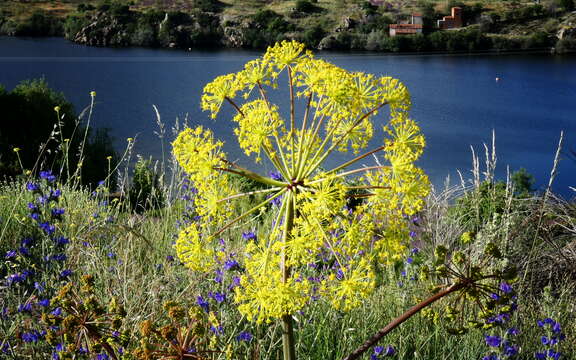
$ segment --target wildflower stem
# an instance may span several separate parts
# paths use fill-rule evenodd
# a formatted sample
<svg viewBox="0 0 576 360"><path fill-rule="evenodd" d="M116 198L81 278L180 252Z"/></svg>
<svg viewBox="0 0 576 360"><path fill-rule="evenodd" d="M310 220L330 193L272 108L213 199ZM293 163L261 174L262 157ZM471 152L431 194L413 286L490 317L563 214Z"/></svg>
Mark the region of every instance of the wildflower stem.
<svg viewBox="0 0 576 360"><path fill-rule="evenodd" d="M346 176L360 172L374 170L388 168L390 167L388 166L376 165L378 166L373 166L360 168L353 170L348 171L334 175L332 176L337 177L342 177ZM320 182L324 181L328 178L326 177L319 179L311 181L312 182L307 182L306 185L311 185Z"/></svg>
<svg viewBox="0 0 576 360"><path fill-rule="evenodd" d="M226 96L225 98L236 110L240 115L244 117L244 113L242 111L234 101L230 98Z"/></svg>
<svg viewBox="0 0 576 360"><path fill-rule="evenodd" d="M295 109L294 96L293 81L292 70L290 66L288 66L288 71L290 98L290 128L291 154L295 154L295 143L294 145L295 139ZM295 171L295 162L293 157L291 162L292 172L291 176L296 176Z"/></svg>
<svg viewBox="0 0 576 360"><path fill-rule="evenodd" d="M345 168L358 161L366 157L384 149L385 149L385 146L381 146L377 148L357 157L327 172L329 174Z"/></svg>
<svg viewBox="0 0 576 360"><path fill-rule="evenodd" d="M474 282L473 280L465 280L465 281L457 283L435 294L411 308L403 314L395 319L380 330L363 344L342 360L352 360L357 359L365 352L378 342L382 338L411 317L426 307L440 299L452 293L462 289Z"/></svg>
<svg viewBox="0 0 576 360"><path fill-rule="evenodd" d="M265 177L246 169L240 168L235 169L215 167L214 170L233 173L239 175L246 177L267 185L283 187L287 185L286 183L269 178Z"/></svg>
<svg viewBox="0 0 576 360"><path fill-rule="evenodd" d="M285 192L287 191L286 187L273 196L258 204L244 213L230 221L219 230L213 234L212 235L213 237L217 236L229 228L237 222L241 220L250 214L254 212L263 206L269 203L276 198L280 196Z"/></svg>
<svg viewBox="0 0 576 360"><path fill-rule="evenodd" d="M301 129L300 139L298 145L298 158L296 164L296 170L295 178L298 179L301 174L301 169L302 155L302 146L306 139L305 134L306 127L309 114L310 106L312 98L312 92L308 97L307 104L305 110L305 112Z"/></svg>
<svg viewBox="0 0 576 360"><path fill-rule="evenodd" d="M360 117L354 123L346 132L325 151L318 161L315 159L322 153L322 149L331 135L326 137L326 139L322 146L319 148L316 154L313 159L313 165L309 169L307 175L311 173L315 169L325 160L340 143L346 139L352 130L360 124L364 120L370 116L384 106L389 103L386 101L375 107ZM337 127L335 125L334 129Z"/></svg>
<svg viewBox="0 0 576 360"><path fill-rule="evenodd" d="M286 244L289 240L290 235L292 231L294 219L294 206L293 197L296 195L292 192L289 192L286 197L286 209L284 221L284 229L282 241L284 245L281 260L282 282L286 284L290 276L290 269L287 265L286 256ZM296 360L294 336L293 331L293 322L291 314L284 314L282 317L282 335L284 360Z"/></svg>
<svg viewBox="0 0 576 360"><path fill-rule="evenodd" d="M232 195L222 199L218 200L218 202L222 202L242 197L261 193L265 193L280 190L283 188L281 187L275 187L273 188L266 189L255 191L254 191Z"/></svg>

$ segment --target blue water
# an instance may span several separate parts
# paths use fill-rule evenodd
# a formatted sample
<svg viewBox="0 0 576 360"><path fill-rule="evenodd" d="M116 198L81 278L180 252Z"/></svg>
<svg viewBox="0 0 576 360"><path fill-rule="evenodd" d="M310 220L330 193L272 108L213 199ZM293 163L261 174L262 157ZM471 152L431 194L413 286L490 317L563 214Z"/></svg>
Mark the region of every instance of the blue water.
<svg viewBox="0 0 576 360"><path fill-rule="evenodd" d="M457 169L468 179L471 175L471 146L483 155L483 143L490 145L492 130L496 132L497 176L505 177L507 165L513 171L523 167L535 176L539 189L547 184L560 134L564 130L564 149L554 186L555 191L570 198L574 193L568 187L576 187L576 157L570 155L570 150L576 151L576 57L556 57L544 55L402 56L359 54L320 53L319 56L349 70L392 76L401 79L411 92L413 104L412 117L420 123L427 140L427 148L420 162L436 186L441 186L449 175L452 183L458 182ZM63 91L79 112L90 103L89 91L97 91L97 101L92 126L111 128L118 149L122 150L128 137L137 137L135 151L145 156L162 157L160 141L154 132L158 130L153 104L157 106L167 127L171 127L177 117L182 120L187 117L190 125L203 124L213 128L218 137L226 141L226 149L231 157L246 165L250 162L238 152L231 121L232 111L226 110L215 123L198 107L202 88L216 76L240 70L245 62L259 56L259 52L239 50L205 51L181 51L146 49L117 49L85 47L59 39L35 39L0 37L0 83L10 89L23 79L44 77L54 89ZM285 104L286 93L277 98Z"/></svg>

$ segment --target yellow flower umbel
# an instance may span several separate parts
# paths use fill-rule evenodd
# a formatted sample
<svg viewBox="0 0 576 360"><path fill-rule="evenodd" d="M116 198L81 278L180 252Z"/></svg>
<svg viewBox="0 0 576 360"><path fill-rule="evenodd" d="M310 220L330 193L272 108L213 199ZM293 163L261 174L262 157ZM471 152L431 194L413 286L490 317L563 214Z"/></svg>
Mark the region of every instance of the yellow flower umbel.
<svg viewBox="0 0 576 360"><path fill-rule="evenodd" d="M255 154L256 162L264 155L280 174L281 181L257 174L227 161L220 141L215 140L211 132L201 127L183 130L174 143L174 154L197 188L197 210L204 220L182 231L176 243L176 250L181 260L195 271L210 271L216 260L212 241L223 231L276 199L282 199L271 230L246 244L241 285L234 290L239 311L249 319L260 323L282 319L285 359L295 359L291 315L302 308L314 297L320 296L340 310L348 310L359 305L375 286L375 266L397 260L405 248L409 237L406 217L419 211L428 192L428 178L414 163L422 153L425 141L416 122L409 118L410 98L406 87L395 79L356 72L352 73L314 57L299 43L285 41L268 49L263 58L249 62L240 72L219 77L205 87L201 107L211 112L211 117L216 118L223 104L228 102L236 111L234 118L239 145L248 156ZM247 177L265 185L269 198L236 218L231 219L231 203L244 195L233 188L227 176L233 173ZM284 121L278 107L270 102L268 92L277 88L280 81L288 82L290 108ZM357 157L327 171L325 161L333 153L351 151ZM376 149L365 151L374 134L375 125L383 128L386 137ZM380 154L380 159L372 166L351 167L363 159ZM322 269L321 276L309 281L311 269ZM295 109L301 103L303 117L296 120ZM388 120L378 120L385 107L390 116ZM243 103L236 103L237 94ZM351 176L357 176L352 186Z"/></svg>

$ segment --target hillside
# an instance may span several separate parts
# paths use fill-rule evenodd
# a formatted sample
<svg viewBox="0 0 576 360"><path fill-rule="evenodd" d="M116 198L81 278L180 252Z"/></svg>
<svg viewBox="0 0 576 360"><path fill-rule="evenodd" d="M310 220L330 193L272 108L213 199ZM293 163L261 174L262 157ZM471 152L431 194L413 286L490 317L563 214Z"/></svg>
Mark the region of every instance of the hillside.
<svg viewBox="0 0 576 360"><path fill-rule="evenodd" d="M294 39L304 42L311 48L329 50L363 50L389 52L405 52L541 51L569 52L576 49L576 13L572 12L574 8L574 0L547 0L536 3L531 1L493 1L487 2L457 1L441 2L422 0L417 1L351 0L302 0L290 1L268 0L191 0L147 0L110 2L69 0L23 2L10 0L0 3L0 34L34 36L63 36L75 42L96 46L135 46L188 48L201 47L228 47L263 48L279 40ZM390 24L407 23L414 12L422 15L422 34L389 36ZM439 31L437 24L455 5L462 9L462 28Z"/></svg>

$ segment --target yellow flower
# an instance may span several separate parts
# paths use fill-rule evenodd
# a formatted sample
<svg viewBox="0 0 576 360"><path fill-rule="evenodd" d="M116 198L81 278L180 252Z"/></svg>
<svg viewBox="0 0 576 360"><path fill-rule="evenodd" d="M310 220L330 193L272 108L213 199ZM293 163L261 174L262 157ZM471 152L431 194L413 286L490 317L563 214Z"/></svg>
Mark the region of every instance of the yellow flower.
<svg viewBox="0 0 576 360"><path fill-rule="evenodd" d="M14 153L15 152L19 152L21 149L18 147L14 147L16 148L13 148Z"/></svg>
<svg viewBox="0 0 576 360"><path fill-rule="evenodd" d="M95 97L96 95L96 91L91 91L90 94L91 97Z"/></svg>
<svg viewBox="0 0 576 360"><path fill-rule="evenodd" d="M61 108L59 107L61 106L55 106L54 109L55 112L59 112Z"/></svg>
<svg viewBox="0 0 576 360"><path fill-rule="evenodd" d="M175 246L181 261L194 271L207 272L224 259L215 250L214 239L251 216L259 217L272 201L281 201L280 207L272 207L274 222L268 231L259 231L257 238L245 243L241 286L235 287L235 301L240 312L254 322L269 322L300 310L315 296L321 296L339 310L348 310L359 306L375 287L374 263L389 264L399 259L406 250L410 225L405 217L421 210L429 190L428 177L414 164L423 152L425 141L418 124L407 115L411 105L409 91L396 79L357 72L349 72L325 61L316 59L296 41L284 41L269 48L262 58L248 62L241 72L220 76L205 86L202 98L202 108L215 118L226 101L234 111L235 131L240 147L247 155L256 154L256 162L265 156L278 173L271 177L255 173L228 161L223 150L224 143L216 139L213 132L200 126L183 130L173 143L173 154L198 191L194 199L196 212L203 220L181 231ZM335 167L325 161L337 151L351 151L358 153L369 146L374 135L374 119L383 124L385 137L377 148ZM251 199L254 193L241 193L230 174L243 176L261 184L266 197L245 209L236 205L236 199ZM271 94L281 80L287 80L290 91L290 108L282 112L271 100L278 98ZM307 279L312 265L322 267L326 258L335 270L314 286ZM368 160L374 155L382 155L374 166L358 166L359 162Z"/></svg>

